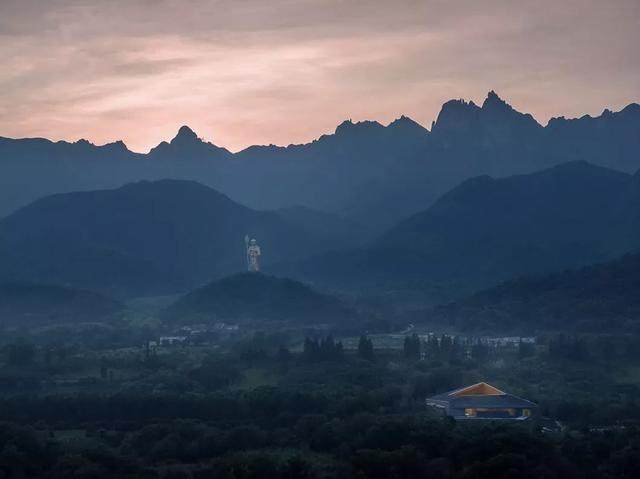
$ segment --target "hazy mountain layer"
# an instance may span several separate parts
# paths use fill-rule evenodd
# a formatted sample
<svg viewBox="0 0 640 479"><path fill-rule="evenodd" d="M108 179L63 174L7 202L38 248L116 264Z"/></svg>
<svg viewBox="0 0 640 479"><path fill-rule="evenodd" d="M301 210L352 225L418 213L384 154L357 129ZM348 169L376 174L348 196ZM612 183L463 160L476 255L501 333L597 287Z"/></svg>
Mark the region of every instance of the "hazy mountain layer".
<svg viewBox="0 0 640 479"><path fill-rule="evenodd" d="M100 321L111 318L115 313L122 309L122 305L115 301L99 294L92 292L50 285L21 283L0 284L0 325L4 327L9 326L15 326L22 327L79 322Z"/></svg>
<svg viewBox="0 0 640 479"><path fill-rule="evenodd" d="M286 220L297 225L323 244L328 249L343 249L349 246L362 246L372 234L372 230L350 219L338 215L323 212L302 206L294 206L287 208L282 208L275 211Z"/></svg>
<svg viewBox="0 0 640 479"><path fill-rule="evenodd" d="M528 277L510 281L493 288L478 293L461 301L437 308L421 318L436 321L441 321L465 331L510 331L572 330L596 332L640 332L640 254L634 253L610 262L576 270L570 270L548 276Z"/></svg>
<svg viewBox="0 0 640 479"><path fill-rule="evenodd" d="M544 128L529 115L517 112L491 91L481 107L458 99L445 103L430 132L405 116L386 126L374 121L354 123L346 120L334 132L307 144L285 146L254 146L235 154L199 139L188 127L182 127L171 143L163 142L145 155L130 152L122 142L97 147L84 140L72 143L33 139L16 140L0 138L0 217L46 194L117 187L132 181L163 178L194 179L217 189L244 204L257 209L273 209L299 205L349 216L379 231L428 206L439 196L466 178L486 174L498 177L534 171L570 160L582 160L627 172L640 169L640 106L634 103L617 113L606 110L599 118L585 117L572 120L557 117Z"/></svg>
<svg viewBox="0 0 640 479"><path fill-rule="evenodd" d="M294 264L282 265L282 273L291 274L326 285L362 288L374 286L392 288L403 283L433 281L462 291L488 285L522 274L550 272L606 260L640 246L640 178L583 162L573 162L535 173L499 179L484 176L467 180L443 196L430 208L403 221L367 247L323 255Z"/></svg>
<svg viewBox="0 0 640 479"><path fill-rule="evenodd" d="M255 211L238 204L213 189L191 181L164 180L131 184L118 189L53 195L37 201L0 222L0 274L5 278L42 281L91 288L123 296L166 293L190 289L213 278L245 269L244 235L248 234L259 239L263 252L262 262L266 266L273 262L302 257L327 249L323 238L317 238L306 229L274 212Z"/></svg>

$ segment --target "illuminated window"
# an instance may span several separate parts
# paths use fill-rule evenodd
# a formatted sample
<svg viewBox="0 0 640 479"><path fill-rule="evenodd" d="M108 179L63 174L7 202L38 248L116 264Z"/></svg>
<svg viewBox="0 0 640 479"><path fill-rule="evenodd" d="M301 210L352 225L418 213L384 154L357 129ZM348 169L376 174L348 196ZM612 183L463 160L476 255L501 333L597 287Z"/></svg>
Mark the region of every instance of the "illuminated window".
<svg viewBox="0 0 640 479"><path fill-rule="evenodd" d="M476 415L476 410L472 408L466 408L465 411L465 416L475 417Z"/></svg>
<svg viewBox="0 0 640 479"><path fill-rule="evenodd" d="M522 415L526 417L530 417L531 415L531 410L529 409L523 409L522 411Z"/></svg>

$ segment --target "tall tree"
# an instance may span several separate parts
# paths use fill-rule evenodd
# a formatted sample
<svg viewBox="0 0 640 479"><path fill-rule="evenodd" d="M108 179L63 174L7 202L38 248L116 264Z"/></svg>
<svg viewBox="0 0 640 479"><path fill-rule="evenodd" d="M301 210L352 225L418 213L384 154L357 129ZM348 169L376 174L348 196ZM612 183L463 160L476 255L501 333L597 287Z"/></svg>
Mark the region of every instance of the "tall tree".
<svg viewBox="0 0 640 479"><path fill-rule="evenodd" d="M374 353L373 344L371 340L365 336L361 336L359 341L358 348L358 356L364 359L369 360L374 360Z"/></svg>
<svg viewBox="0 0 640 479"><path fill-rule="evenodd" d="M419 360L421 357L421 341L418 335L414 333L410 336L406 336L404 340L404 354L407 359L415 360Z"/></svg>

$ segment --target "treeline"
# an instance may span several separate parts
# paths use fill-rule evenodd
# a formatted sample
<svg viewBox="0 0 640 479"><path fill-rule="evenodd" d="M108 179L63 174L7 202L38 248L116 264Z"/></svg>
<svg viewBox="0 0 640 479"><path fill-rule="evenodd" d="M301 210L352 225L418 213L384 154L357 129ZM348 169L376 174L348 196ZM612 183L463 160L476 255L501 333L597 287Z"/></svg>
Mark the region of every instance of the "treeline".
<svg viewBox="0 0 640 479"><path fill-rule="evenodd" d="M479 339L472 340L444 334L438 336L431 334L423 340L416 333L405 337L403 347L404 356L409 359L416 360L422 359L453 362L466 360L483 361L496 356L506 350L516 350L519 357L524 358L535 354L535 344L521 340L515 344L502 345Z"/></svg>
<svg viewBox="0 0 640 479"><path fill-rule="evenodd" d="M627 363L634 339L625 337L548 336L534 344L521 341L502 347L486 341L473 341L447 335L405 336L402 351L377 347L371 337L361 336L352 350L346 350L342 342L332 337L307 338L301 350L288 350L286 337L260 334L245 339L226 352L199 352L182 347L146 357L143 350L126 358L99 358L88 366L111 382L109 371L117 371L110 388L98 392L88 389L64 394L45 391L0 396L0 473L0 477L100 477L265 479L376 478L405 479L415 477L462 479L491 477L558 478L632 478L637 474L640 438L640 391L632 384L615 384L609 371ZM518 395L536 382L541 386L522 396L539 403L543 414L569 425L568 432L542 433L535 425L475 424L456 423L425 407L424 398L490 376ZM3 370L20 372L22 378L45 363L45 349L20 342L2 349ZM50 366L66 371L85 367L82 356L71 350L53 351ZM268 379L270 386L245 385L258 372Z"/></svg>
<svg viewBox="0 0 640 479"><path fill-rule="evenodd" d="M424 339L415 333L404 337L402 353L407 360L418 360L422 359L448 361L459 361L467 359L484 360L499 353L501 349L508 349L508 347L493 345L480 340L468 340L444 334L440 336L429 335ZM302 357L309 361L340 360L344 358L344 347L341 341L335 341L331 335L325 338L315 339L305 338ZM372 339L364 335L359 338L356 351L357 357L370 361L376 360L376 351ZM519 356L523 357L533 355L535 351L535 344L521 341L516 345Z"/></svg>
<svg viewBox="0 0 640 479"><path fill-rule="evenodd" d="M514 424L498 423L466 424L420 415L388 415L366 411L337 417L330 414L304 414L294 411L275 415L268 421L237 423L168 418L135 427L130 424L111 429L97 425L89 428L82 442L70 448L50 429L41 424L37 429L12 423L0 423L0 473L7 477L99 478L138 477L153 479L193 479L206 478L245 479L342 478L401 479L420 477L478 479L487 477L572 479L576 478L635 479L640 462L637 446L640 440L640 430L633 428L554 436Z"/></svg>
<svg viewBox="0 0 640 479"><path fill-rule="evenodd" d="M305 338L303 346L303 358L307 361L313 362L339 360L343 359L344 355L344 350L342 342L334 340L332 336L328 336L328 337L320 339Z"/></svg>
<svg viewBox="0 0 640 479"><path fill-rule="evenodd" d="M541 338L540 343L546 346L550 357L557 359L565 359L583 362L602 361L606 362L620 360L635 361L640 360L640 338L635 336L586 335L570 335L560 334Z"/></svg>
<svg viewBox="0 0 640 479"><path fill-rule="evenodd" d="M335 341L332 336L320 339L314 339L306 338L304 342L303 353L303 358L310 362L344 360L344 348L341 341ZM362 359L372 361L375 359L375 354L372 340L366 336L360 336L357 348L357 356Z"/></svg>

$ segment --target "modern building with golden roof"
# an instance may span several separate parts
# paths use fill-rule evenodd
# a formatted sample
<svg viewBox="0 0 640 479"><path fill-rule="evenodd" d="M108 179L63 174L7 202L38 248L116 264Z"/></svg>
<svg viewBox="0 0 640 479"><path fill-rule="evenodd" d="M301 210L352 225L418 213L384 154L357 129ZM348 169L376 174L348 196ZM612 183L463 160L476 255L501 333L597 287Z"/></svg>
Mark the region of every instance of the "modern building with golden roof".
<svg viewBox="0 0 640 479"><path fill-rule="evenodd" d="M427 399L425 404L442 410L447 415L457 419L481 419L504 420L526 420L536 415L538 408L537 404L522 398L504 392L484 382L476 384L437 395Z"/></svg>

